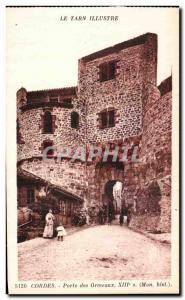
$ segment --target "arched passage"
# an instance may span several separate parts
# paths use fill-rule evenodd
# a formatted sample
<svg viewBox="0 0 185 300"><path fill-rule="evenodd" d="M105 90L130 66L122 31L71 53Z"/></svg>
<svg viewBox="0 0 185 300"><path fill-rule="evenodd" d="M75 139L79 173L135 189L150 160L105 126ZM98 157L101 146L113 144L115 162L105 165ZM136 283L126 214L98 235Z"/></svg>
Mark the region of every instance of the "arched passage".
<svg viewBox="0 0 185 300"><path fill-rule="evenodd" d="M122 195L123 191L123 183L119 180L109 180L105 185L105 191L104 195L106 196L106 200L107 204L112 203L114 208L114 214L116 214L120 213L122 205L123 205L122 201L123 199Z"/></svg>
<svg viewBox="0 0 185 300"><path fill-rule="evenodd" d="M93 190L91 190L95 196L94 199L94 203L102 205L106 205L107 201L107 198L111 196L113 187L117 180L118 181L123 182L124 176L124 166L122 162L122 164L112 163L107 162L105 163L97 164L95 170L93 183L92 188L93 186ZM88 197L92 199L91 195ZM93 200L91 201L92 203L90 204L93 204Z"/></svg>

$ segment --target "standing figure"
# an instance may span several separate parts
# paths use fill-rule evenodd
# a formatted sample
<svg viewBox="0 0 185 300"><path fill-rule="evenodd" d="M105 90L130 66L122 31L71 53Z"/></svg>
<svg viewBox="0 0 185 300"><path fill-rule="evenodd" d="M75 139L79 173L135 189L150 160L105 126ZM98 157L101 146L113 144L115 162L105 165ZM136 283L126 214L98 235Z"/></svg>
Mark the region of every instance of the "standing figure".
<svg viewBox="0 0 185 300"><path fill-rule="evenodd" d="M99 224L103 225L104 224L103 215L104 213L103 208L104 207L100 206L99 213L98 212L99 220Z"/></svg>
<svg viewBox="0 0 185 300"><path fill-rule="evenodd" d="M87 209L86 212L86 223L89 227L90 223L90 217Z"/></svg>
<svg viewBox="0 0 185 300"><path fill-rule="evenodd" d="M111 224L114 217L114 209L113 200L111 201L109 201L108 208L108 225L112 225Z"/></svg>
<svg viewBox="0 0 185 300"><path fill-rule="evenodd" d="M60 225L56 228L57 232L57 237L58 241L63 241L64 236L68 235L67 234L65 229L62 224L61 222Z"/></svg>
<svg viewBox="0 0 185 300"><path fill-rule="evenodd" d="M127 226L128 226L131 220L133 212L133 208L132 205L129 205L127 212Z"/></svg>
<svg viewBox="0 0 185 300"><path fill-rule="evenodd" d="M124 200L122 201L122 205L119 219L121 227L124 223L124 217L128 218L127 217L128 209L128 204L124 202L126 201Z"/></svg>
<svg viewBox="0 0 185 300"><path fill-rule="evenodd" d="M116 199L116 203L117 205L116 210L121 211L121 202L123 190L123 183L119 181L118 181L114 184L113 189L113 197L115 201Z"/></svg>
<svg viewBox="0 0 185 300"><path fill-rule="evenodd" d="M45 220L46 222L43 234L44 239L45 238L52 238L53 236L54 218L55 220L53 213L52 215L52 210L50 209L48 213L46 215Z"/></svg>
<svg viewBox="0 0 185 300"><path fill-rule="evenodd" d="M123 225L124 221L124 209L122 206L119 219L120 225L121 227Z"/></svg>
<svg viewBox="0 0 185 300"><path fill-rule="evenodd" d="M103 205L103 224L105 224L107 220L107 209L106 205Z"/></svg>

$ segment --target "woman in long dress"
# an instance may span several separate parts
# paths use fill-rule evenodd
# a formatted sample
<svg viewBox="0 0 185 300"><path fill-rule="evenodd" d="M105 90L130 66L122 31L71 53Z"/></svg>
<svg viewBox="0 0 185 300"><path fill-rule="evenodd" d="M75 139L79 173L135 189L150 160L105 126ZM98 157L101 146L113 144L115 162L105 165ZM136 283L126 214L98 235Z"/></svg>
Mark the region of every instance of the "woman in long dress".
<svg viewBox="0 0 185 300"><path fill-rule="evenodd" d="M45 220L46 222L43 234L44 239L45 238L52 238L53 236L54 219L54 215L52 214L52 210L50 209L48 213L46 215Z"/></svg>

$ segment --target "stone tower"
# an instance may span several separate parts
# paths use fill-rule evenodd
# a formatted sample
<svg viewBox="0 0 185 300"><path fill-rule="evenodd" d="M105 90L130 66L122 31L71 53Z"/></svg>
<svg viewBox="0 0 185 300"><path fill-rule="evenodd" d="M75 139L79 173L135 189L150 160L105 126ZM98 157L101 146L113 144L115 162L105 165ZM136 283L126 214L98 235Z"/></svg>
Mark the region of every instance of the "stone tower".
<svg viewBox="0 0 185 300"><path fill-rule="evenodd" d="M83 176L84 172L83 167L78 161L74 164L70 164L67 159L60 159L56 156L60 153L61 146L71 146L81 143L81 131L83 131L79 117L83 115L77 97L77 88L74 87L59 89L28 92L23 88L17 92L17 118L19 133L22 141L18 140L18 164L20 165L26 170L33 173L41 178L49 180L52 184L58 184L64 187L71 192L75 193L80 196L83 196ZM42 155L45 148L50 146L54 148L48 154L48 158L45 162ZM79 181L76 175L76 169L81 175L81 190L79 187Z"/></svg>
<svg viewBox="0 0 185 300"><path fill-rule="evenodd" d="M141 36L105 49L89 55L79 60L79 75L78 84L79 96L86 106L86 145L100 145L104 147L107 145L121 145L131 147L136 146L140 146L143 128L143 112L144 92L148 84L156 86L157 76L157 35L148 33ZM104 196L104 190L107 182L113 180L121 180L124 184L124 197L127 202L132 203L138 183L138 173L136 170L139 164L129 163L116 164L104 163L99 169L99 164L97 162L87 167L89 185L88 192L88 200L102 203Z"/></svg>

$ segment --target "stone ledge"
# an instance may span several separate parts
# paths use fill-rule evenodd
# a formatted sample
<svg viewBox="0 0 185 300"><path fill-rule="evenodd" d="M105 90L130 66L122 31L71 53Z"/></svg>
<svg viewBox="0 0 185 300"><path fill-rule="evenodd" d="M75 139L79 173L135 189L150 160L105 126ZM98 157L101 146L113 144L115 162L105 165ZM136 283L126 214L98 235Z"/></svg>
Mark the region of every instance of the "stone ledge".
<svg viewBox="0 0 185 300"><path fill-rule="evenodd" d="M157 242L171 246L171 233L165 233L153 234L143 230L135 228L130 227L128 228L136 232L144 235L154 241Z"/></svg>
<svg viewBox="0 0 185 300"><path fill-rule="evenodd" d="M62 108L71 109L73 108L73 104L69 103L70 104L66 103L54 102L56 103L50 102L38 102L34 103L30 103L25 105L20 108L22 112L23 112L33 109L41 108L41 109L45 108L54 107L58 107Z"/></svg>

